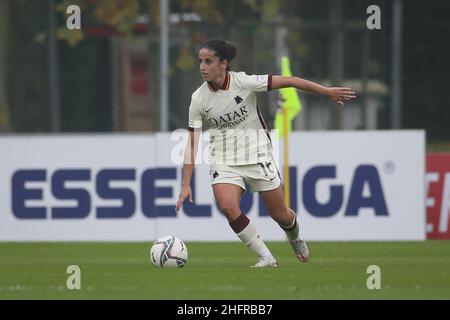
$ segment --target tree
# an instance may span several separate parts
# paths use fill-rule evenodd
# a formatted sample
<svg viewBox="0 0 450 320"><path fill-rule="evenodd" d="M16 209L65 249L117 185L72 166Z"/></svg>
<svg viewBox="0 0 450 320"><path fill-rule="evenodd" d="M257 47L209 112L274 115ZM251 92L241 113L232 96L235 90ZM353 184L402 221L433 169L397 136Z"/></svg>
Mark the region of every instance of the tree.
<svg viewBox="0 0 450 320"><path fill-rule="evenodd" d="M11 126L10 125L9 109L7 101L6 91L6 45L9 23L9 1L0 1L0 131L9 131Z"/></svg>
<svg viewBox="0 0 450 320"><path fill-rule="evenodd" d="M62 14L63 20L66 21L67 15L66 9L71 5L76 5L80 7L82 14L82 21L83 27L87 24L101 24L113 27L118 33L130 35L141 12L142 6L142 1L136 0L65 0L56 6L56 11ZM57 32L58 38L67 42L72 47L84 39L84 30L68 30L65 24L58 28Z"/></svg>

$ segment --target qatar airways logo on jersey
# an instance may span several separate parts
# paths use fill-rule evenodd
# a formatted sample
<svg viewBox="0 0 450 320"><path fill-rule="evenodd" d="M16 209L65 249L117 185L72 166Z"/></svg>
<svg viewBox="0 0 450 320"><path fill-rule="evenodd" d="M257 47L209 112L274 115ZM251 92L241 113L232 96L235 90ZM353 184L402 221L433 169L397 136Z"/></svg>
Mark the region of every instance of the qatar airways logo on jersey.
<svg viewBox="0 0 450 320"><path fill-rule="evenodd" d="M265 162L273 158L279 160L280 154L279 139L276 138L277 132L276 130L269 132L265 129L255 129L251 128L241 129L232 128L224 130L216 128L213 128L204 132L200 130L194 132L194 141L197 141L195 164L210 164L213 162L216 164L241 164ZM188 143L189 132L185 129L178 129L171 132L170 139L172 144L170 155L171 163L176 165L193 164L193 160Z"/></svg>
<svg viewBox="0 0 450 320"><path fill-rule="evenodd" d="M229 113L223 114L217 118L207 118L208 121L212 129L213 128L220 128L218 129L226 128L230 128L236 126L247 119L248 117L248 112L246 108L246 106L241 106L239 109ZM204 111L207 115L208 113L211 108Z"/></svg>

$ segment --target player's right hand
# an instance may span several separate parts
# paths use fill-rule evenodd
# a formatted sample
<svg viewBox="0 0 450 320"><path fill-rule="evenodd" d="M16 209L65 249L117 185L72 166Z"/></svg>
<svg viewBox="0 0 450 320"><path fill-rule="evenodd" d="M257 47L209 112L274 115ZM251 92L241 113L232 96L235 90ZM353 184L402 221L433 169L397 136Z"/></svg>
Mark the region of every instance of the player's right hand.
<svg viewBox="0 0 450 320"><path fill-rule="evenodd" d="M184 186L183 186L179 196L178 202L177 202L175 210L178 212L182 204L187 197L189 197L189 202L193 203L192 192L191 187L187 185L186 185Z"/></svg>

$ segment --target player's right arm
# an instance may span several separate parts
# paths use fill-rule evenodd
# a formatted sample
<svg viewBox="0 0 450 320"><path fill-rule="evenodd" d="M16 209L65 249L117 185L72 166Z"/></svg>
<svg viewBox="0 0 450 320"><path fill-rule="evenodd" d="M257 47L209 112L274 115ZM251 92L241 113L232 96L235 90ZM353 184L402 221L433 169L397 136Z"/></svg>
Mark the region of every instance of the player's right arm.
<svg viewBox="0 0 450 320"><path fill-rule="evenodd" d="M191 103L189 109L189 130L188 141L185 150L183 167L182 188L176 206L176 211L178 211L186 198L189 198L189 202L193 202L192 191L190 185L191 180L195 164L198 147L199 138L201 133L202 127L202 108L198 98L197 97L197 91L192 96Z"/></svg>
<svg viewBox="0 0 450 320"><path fill-rule="evenodd" d="M182 183L182 187L176 207L177 212L186 198L189 198L189 202L193 202L192 193L190 183L195 165L195 161L198 149L198 143L201 129L190 129L189 134L188 141L185 149L183 169Z"/></svg>

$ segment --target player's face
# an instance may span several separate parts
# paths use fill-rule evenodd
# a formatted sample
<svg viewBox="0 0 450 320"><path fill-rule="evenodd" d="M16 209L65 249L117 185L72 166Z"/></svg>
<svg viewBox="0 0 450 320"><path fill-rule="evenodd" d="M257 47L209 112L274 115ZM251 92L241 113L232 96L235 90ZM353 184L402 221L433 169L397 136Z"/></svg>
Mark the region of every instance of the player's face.
<svg viewBox="0 0 450 320"><path fill-rule="evenodd" d="M214 55L213 51L206 48L202 48L199 52L199 62L200 72L203 80L207 81L211 81L216 82L214 81L220 78L221 80L226 72L227 66L227 60L220 61L220 58Z"/></svg>

